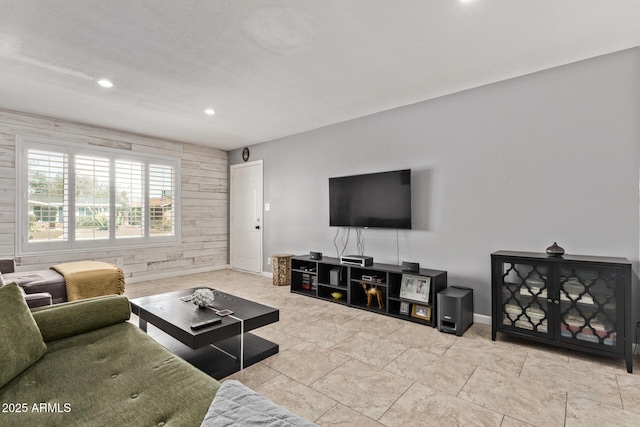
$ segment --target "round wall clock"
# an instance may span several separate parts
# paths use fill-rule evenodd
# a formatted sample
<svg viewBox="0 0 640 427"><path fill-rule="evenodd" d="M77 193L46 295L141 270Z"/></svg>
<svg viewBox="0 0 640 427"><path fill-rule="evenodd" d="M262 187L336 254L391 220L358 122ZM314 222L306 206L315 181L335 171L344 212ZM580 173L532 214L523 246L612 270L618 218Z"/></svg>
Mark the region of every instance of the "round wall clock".
<svg viewBox="0 0 640 427"><path fill-rule="evenodd" d="M245 147L242 152L242 157L245 162L249 160L250 152L248 148L249 147Z"/></svg>

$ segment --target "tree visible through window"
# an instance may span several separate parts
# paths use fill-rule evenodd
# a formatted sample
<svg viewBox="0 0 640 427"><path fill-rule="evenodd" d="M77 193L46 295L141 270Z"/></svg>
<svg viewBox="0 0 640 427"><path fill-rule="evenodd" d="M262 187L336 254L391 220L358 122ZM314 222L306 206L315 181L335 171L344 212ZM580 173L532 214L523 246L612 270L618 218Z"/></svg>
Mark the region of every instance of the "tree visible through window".
<svg viewBox="0 0 640 427"><path fill-rule="evenodd" d="M28 193L29 211L28 215L29 239L40 241L60 240L64 241L68 240L68 219L67 212L64 208L68 191L68 156L64 153L60 153L37 150L29 150L28 163Z"/></svg>
<svg viewBox="0 0 640 427"><path fill-rule="evenodd" d="M144 166L141 162L131 161L123 161L117 160L116 165L116 238L134 238L144 236L144 217L143 213L146 205L144 195Z"/></svg>
<svg viewBox="0 0 640 427"><path fill-rule="evenodd" d="M91 156L77 155L75 159L75 214L75 235L77 240L85 240L108 239L110 227L110 165L109 159Z"/></svg>
<svg viewBox="0 0 640 427"><path fill-rule="evenodd" d="M23 247L28 250L38 248L43 244L52 244L60 248L73 248L77 242L90 241L100 246L100 242L152 242L155 237L176 237L176 209L174 197L176 186L177 167L174 161L159 162L155 159L119 158L117 153L104 152L88 153L75 153L73 148L53 146L43 148L41 144L26 144L25 199L21 207L24 231L28 236L24 241Z"/></svg>
<svg viewBox="0 0 640 427"><path fill-rule="evenodd" d="M174 172L173 168L162 165L156 165L152 164L150 167L150 223L150 231L152 235L171 235L174 228L173 202Z"/></svg>

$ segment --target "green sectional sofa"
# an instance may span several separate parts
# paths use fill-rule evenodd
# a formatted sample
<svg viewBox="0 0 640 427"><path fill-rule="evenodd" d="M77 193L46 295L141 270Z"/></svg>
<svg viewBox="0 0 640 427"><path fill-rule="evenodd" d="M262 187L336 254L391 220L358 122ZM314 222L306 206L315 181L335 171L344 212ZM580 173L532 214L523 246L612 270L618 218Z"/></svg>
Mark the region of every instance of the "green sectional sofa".
<svg viewBox="0 0 640 427"><path fill-rule="evenodd" d="M126 297L113 295L29 309L16 284L10 284L0 288L0 407L0 425L23 426L45 425L50 426L90 425L119 426L199 426L221 384L168 351L130 322L130 307Z"/></svg>

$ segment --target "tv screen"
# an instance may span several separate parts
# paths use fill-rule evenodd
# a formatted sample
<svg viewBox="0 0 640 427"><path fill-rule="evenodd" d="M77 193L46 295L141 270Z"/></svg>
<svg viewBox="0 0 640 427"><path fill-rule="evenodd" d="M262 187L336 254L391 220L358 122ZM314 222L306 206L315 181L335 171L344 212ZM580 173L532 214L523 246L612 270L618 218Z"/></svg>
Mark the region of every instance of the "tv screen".
<svg viewBox="0 0 640 427"><path fill-rule="evenodd" d="M411 169L341 177L329 178L330 214L330 226L391 228L400 229L411 229Z"/></svg>

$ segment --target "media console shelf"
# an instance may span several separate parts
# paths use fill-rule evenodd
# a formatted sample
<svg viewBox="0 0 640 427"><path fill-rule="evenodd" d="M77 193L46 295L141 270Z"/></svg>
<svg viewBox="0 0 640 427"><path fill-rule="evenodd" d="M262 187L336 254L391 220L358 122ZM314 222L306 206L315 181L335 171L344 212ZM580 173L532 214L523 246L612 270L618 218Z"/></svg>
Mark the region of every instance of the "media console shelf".
<svg viewBox="0 0 640 427"><path fill-rule="evenodd" d="M423 303L400 298L400 287L402 282L403 272L401 266L377 263L367 266L341 264L338 258L324 257L320 260L313 260L306 256L294 256L291 260L291 292L357 308L431 326L435 326L437 322L437 293L447 287L447 271L420 269L418 275L430 278L430 289L428 303ZM375 286L380 290L384 307L380 309L376 298L372 298L371 305L367 307L367 296L363 290L362 282L368 287ZM412 305L430 307L429 320L412 316ZM409 305L409 311L405 314L401 313L401 306L403 302ZM341 299L337 300L331 295L337 291L343 295Z"/></svg>

